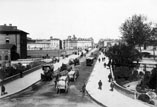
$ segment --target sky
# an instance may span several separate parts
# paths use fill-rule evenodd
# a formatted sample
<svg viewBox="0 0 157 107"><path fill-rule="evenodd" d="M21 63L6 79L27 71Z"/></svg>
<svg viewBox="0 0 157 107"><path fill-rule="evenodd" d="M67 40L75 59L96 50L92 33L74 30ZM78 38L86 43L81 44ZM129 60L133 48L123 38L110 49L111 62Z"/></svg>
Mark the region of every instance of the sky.
<svg viewBox="0 0 157 107"><path fill-rule="evenodd" d="M157 12L156 14L157 6L157 0L0 0L0 25L7 24L7 25L11 24L16 26L20 29L25 31L29 33L28 37L35 39L49 39L51 36L55 38L65 39L69 36L75 35L77 37L86 38L93 37L94 41L97 42L101 39L109 38L113 39L117 39L121 37L121 34L119 29L122 24L127 19L135 14L139 15L140 14L146 16L148 20L154 23L157 23Z"/></svg>

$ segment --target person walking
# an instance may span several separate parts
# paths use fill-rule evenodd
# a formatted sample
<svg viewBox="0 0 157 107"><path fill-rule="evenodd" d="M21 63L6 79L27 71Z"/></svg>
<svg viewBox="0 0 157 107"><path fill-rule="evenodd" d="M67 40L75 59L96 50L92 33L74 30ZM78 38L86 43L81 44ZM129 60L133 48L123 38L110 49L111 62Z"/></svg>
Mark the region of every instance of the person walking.
<svg viewBox="0 0 157 107"><path fill-rule="evenodd" d="M99 60L98 58L99 62L101 61L100 57Z"/></svg>
<svg viewBox="0 0 157 107"><path fill-rule="evenodd" d="M5 92L5 87L2 83L1 90L1 96L5 94L7 94L7 92Z"/></svg>
<svg viewBox="0 0 157 107"><path fill-rule="evenodd" d="M86 95L85 94L86 87L85 82L82 87L82 96Z"/></svg>
<svg viewBox="0 0 157 107"><path fill-rule="evenodd" d="M112 78L111 72L110 74L109 72L108 78L109 80L107 81L111 82Z"/></svg>
<svg viewBox="0 0 157 107"><path fill-rule="evenodd" d="M110 91L113 91L114 87L114 85L113 80L110 85L111 88Z"/></svg>
<svg viewBox="0 0 157 107"><path fill-rule="evenodd" d="M102 90L102 82L103 81L99 80L98 85L98 89Z"/></svg>
<svg viewBox="0 0 157 107"><path fill-rule="evenodd" d="M104 66L106 69L106 63L104 61Z"/></svg>
<svg viewBox="0 0 157 107"><path fill-rule="evenodd" d="M55 82L55 87L56 89L58 79L59 77L58 73L57 75L54 82Z"/></svg>

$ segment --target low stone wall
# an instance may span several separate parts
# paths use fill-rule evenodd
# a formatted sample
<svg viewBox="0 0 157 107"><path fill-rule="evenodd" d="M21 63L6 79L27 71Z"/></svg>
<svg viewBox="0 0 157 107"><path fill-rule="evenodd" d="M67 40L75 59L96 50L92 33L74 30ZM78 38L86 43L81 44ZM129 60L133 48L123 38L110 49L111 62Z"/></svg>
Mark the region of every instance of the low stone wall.
<svg viewBox="0 0 157 107"><path fill-rule="evenodd" d="M122 86L116 83L118 82L115 81L115 77L114 77L112 69L110 69L113 79L114 84L114 88L119 92L133 99L136 99L137 97L140 93L139 93L129 90ZM138 100L139 101L142 103L143 103L149 106L150 107L155 107L155 106L142 101Z"/></svg>
<svg viewBox="0 0 157 107"><path fill-rule="evenodd" d="M57 57L63 55L61 54L65 54L69 55L78 50L27 50L27 53L29 57L39 57L37 58L45 56L48 54L48 56L52 57L55 56Z"/></svg>
<svg viewBox="0 0 157 107"><path fill-rule="evenodd" d="M129 90L124 87L119 85L119 84L116 83L116 81L114 81L115 89L121 93L125 94L125 95L134 99L135 97L135 92Z"/></svg>

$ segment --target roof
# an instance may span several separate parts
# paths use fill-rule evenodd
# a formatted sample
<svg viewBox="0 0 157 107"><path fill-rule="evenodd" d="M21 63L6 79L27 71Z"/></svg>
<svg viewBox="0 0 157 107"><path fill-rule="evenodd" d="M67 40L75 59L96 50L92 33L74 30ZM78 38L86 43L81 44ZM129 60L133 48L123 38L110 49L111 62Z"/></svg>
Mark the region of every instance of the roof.
<svg viewBox="0 0 157 107"><path fill-rule="evenodd" d="M13 44L0 44L0 49L11 49L13 46Z"/></svg>
<svg viewBox="0 0 157 107"><path fill-rule="evenodd" d="M80 38L76 39L66 39L63 41L93 41L93 39L89 38Z"/></svg>
<svg viewBox="0 0 157 107"><path fill-rule="evenodd" d="M10 24L9 26L5 25L0 25L0 34L29 34L27 32L17 29L17 26L13 26Z"/></svg>
<svg viewBox="0 0 157 107"><path fill-rule="evenodd" d="M21 30L13 30L15 31L9 30L10 31L4 30L0 30L0 34L30 34L26 32Z"/></svg>

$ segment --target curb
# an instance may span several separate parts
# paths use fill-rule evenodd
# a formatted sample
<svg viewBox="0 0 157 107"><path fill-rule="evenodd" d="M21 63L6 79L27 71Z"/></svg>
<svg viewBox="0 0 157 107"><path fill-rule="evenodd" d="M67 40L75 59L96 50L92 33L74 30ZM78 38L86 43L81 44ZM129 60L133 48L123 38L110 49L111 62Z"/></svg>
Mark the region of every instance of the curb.
<svg viewBox="0 0 157 107"><path fill-rule="evenodd" d="M38 80L38 81L34 83L23 89L19 91L9 95L4 97L1 97L0 99L4 99L9 97L12 96L16 95L16 94L28 89L29 88L36 84L37 83L41 81L42 80Z"/></svg>
<svg viewBox="0 0 157 107"><path fill-rule="evenodd" d="M86 91L86 92L92 100L96 102L98 104L103 107L107 107L107 106L98 101L93 97L91 96L87 90Z"/></svg>

